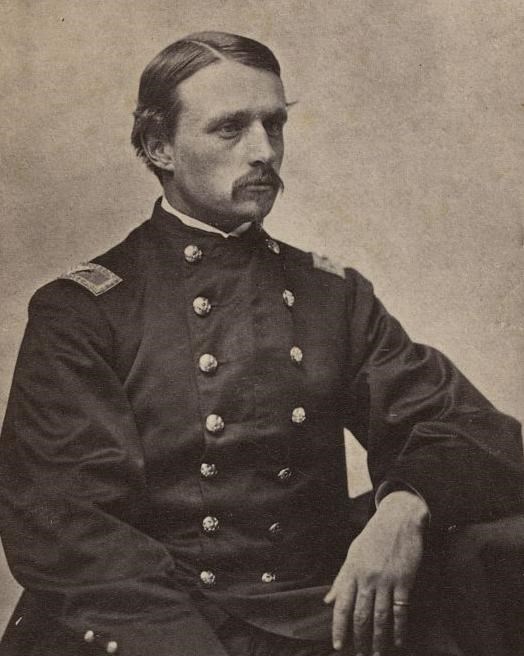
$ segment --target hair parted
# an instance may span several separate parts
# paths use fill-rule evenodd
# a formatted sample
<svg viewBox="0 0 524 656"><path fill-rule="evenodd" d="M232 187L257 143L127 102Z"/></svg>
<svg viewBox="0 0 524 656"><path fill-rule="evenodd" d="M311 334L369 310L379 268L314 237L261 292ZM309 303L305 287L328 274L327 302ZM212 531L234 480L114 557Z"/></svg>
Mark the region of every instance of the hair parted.
<svg viewBox="0 0 524 656"><path fill-rule="evenodd" d="M271 72L280 77L280 66L277 59L268 47L255 40L242 36L221 32L207 31L192 34L173 43L161 51L147 66L141 75L137 105L134 115L134 123L131 135L131 142L138 155L162 182L162 170L155 166L147 155L146 138L163 141L171 137L175 129L180 106L177 90L179 84L204 68L221 60L232 60L251 67L258 68Z"/></svg>

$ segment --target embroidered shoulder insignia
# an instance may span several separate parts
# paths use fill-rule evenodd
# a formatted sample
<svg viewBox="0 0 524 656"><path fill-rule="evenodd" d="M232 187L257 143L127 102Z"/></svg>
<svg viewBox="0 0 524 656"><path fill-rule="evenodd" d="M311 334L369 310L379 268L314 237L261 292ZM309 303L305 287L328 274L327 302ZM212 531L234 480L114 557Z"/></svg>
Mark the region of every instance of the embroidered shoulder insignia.
<svg viewBox="0 0 524 656"><path fill-rule="evenodd" d="M318 254L313 252L312 254L313 262L313 267L338 276L345 279L345 272L344 268L341 264L331 261L328 257L324 256Z"/></svg>
<svg viewBox="0 0 524 656"><path fill-rule="evenodd" d="M101 265L89 262L78 265L58 278L63 279L68 279L76 282L86 288L97 297L119 284L123 280L119 276Z"/></svg>

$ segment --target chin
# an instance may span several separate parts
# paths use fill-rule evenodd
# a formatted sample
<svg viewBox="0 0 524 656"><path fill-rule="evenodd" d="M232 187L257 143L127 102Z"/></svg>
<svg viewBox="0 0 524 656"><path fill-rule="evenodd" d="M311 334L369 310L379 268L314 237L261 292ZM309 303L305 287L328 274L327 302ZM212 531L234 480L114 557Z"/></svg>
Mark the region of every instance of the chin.
<svg viewBox="0 0 524 656"><path fill-rule="evenodd" d="M242 222L246 221L254 221L261 224L263 220L271 210L274 203L274 198L271 202L263 203L245 203L243 207L238 209L240 210L235 214L241 218L242 218Z"/></svg>

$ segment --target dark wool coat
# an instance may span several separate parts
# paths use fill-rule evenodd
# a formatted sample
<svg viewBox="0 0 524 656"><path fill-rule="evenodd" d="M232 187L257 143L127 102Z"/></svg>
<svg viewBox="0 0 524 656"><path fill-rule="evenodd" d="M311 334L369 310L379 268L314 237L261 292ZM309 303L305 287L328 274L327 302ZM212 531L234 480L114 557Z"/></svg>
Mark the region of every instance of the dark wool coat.
<svg viewBox="0 0 524 656"><path fill-rule="evenodd" d="M328 638L330 611L320 603L351 542L351 502L347 501L343 430L347 426L367 449L374 489L386 482L412 487L429 503L432 531L503 515L518 506L521 474L518 422L496 411L441 353L413 342L374 296L371 285L353 269L340 270L326 260L273 240L254 226L237 240L187 227L156 205L153 216L120 244L88 265L40 289L31 300L28 325L19 356L0 447L0 530L12 572L64 635L47 650L56 654L65 643L130 656L224 655L211 630L222 613L234 614L273 632L307 638Z"/></svg>

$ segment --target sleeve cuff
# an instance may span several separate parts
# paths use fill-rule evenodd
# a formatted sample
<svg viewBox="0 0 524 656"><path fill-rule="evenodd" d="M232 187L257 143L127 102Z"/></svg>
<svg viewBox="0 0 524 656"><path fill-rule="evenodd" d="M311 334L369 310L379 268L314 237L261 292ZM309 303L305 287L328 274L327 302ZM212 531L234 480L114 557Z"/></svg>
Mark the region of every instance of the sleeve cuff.
<svg viewBox="0 0 524 656"><path fill-rule="evenodd" d="M421 493L411 485L400 481L389 481L385 480L380 484L375 493L375 506L378 508L382 500L391 493L397 491L406 491L411 492L419 497L425 503L428 508L427 526L431 527L431 511L426 501Z"/></svg>

